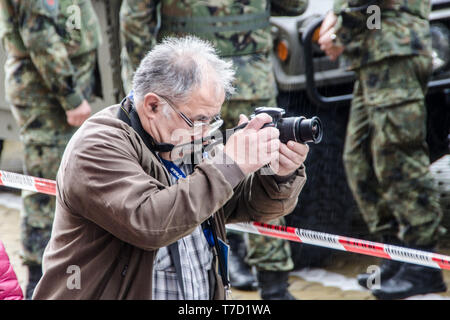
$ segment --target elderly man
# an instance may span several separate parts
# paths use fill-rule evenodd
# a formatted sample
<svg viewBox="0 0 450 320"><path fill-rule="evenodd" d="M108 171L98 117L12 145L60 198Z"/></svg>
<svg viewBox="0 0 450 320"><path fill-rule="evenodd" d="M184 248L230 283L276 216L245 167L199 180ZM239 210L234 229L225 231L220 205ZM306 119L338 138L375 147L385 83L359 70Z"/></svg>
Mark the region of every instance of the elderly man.
<svg viewBox="0 0 450 320"><path fill-rule="evenodd" d="M177 146L218 128L221 122L219 115L225 97L234 91L231 85L234 75L231 64L220 59L211 45L194 37L166 39L145 56L135 74L133 82L133 93L119 105L112 106L98 113L84 124L70 142L65 152L57 179L57 206L51 240L44 254L44 274L35 292L34 299L225 299L228 284L226 266L225 223L256 220L267 221L289 213L294 208L300 191L306 180L303 164L309 147L289 140L287 144L280 143L278 130L272 127L261 128L272 119L265 114L256 117L250 121L242 114L240 123L248 122L246 127L230 136L225 146L219 145L192 166L189 153L180 158ZM268 164L277 170L275 175L262 175L260 169Z"/></svg>

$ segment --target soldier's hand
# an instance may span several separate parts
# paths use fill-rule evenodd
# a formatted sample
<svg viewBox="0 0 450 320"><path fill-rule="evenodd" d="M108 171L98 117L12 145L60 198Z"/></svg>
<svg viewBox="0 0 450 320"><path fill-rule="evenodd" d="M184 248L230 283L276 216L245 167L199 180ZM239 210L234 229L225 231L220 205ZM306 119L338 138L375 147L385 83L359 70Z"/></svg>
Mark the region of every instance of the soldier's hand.
<svg viewBox="0 0 450 320"><path fill-rule="evenodd" d="M337 21L337 17L331 10L326 16L323 21L320 29L319 38L318 42L321 50L325 52L328 57L333 61L337 59L341 55L344 50L344 47L336 44L335 42L336 36L334 27Z"/></svg>
<svg viewBox="0 0 450 320"><path fill-rule="evenodd" d="M319 38L323 36L326 33L332 28L334 28L334 27L337 22L337 17L334 13L333 11L329 11L325 17L320 27Z"/></svg>
<svg viewBox="0 0 450 320"><path fill-rule="evenodd" d="M91 115L91 108L89 104L86 100L83 100L81 104L76 108L75 109L66 111L66 113L67 121L69 125L78 127L82 125L85 120Z"/></svg>
<svg viewBox="0 0 450 320"><path fill-rule="evenodd" d="M258 115L250 121L243 115L240 116L239 125L248 122L247 126L241 130L235 132L228 140L224 148L224 152L238 165L244 174L248 174L256 171L265 165L273 161L278 161L280 144L279 137L279 130L274 127L268 127L261 129L266 123L270 123L272 119L269 115L263 113Z"/></svg>

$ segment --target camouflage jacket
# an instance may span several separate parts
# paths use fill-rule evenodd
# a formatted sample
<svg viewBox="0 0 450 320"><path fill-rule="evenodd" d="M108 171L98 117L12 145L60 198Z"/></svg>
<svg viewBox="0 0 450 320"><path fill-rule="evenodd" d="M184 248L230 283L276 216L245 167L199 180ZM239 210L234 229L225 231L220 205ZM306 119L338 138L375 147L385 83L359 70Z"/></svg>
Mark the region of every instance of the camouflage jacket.
<svg viewBox="0 0 450 320"><path fill-rule="evenodd" d="M122 58L124 67L123 78L130 90L131 74L138 66L140 61L156 42L167 36L192 34L212 42L220 55L232 59L235 65L248 66L243 70L238 70L236 84L237 92L232 99L258 100L270 98L274 93L273 77L266 75L272 72L270 61L268 61L268 54L272 48L269 19L271 15L299 15L305 11L308 1L304 0L197 0L124 0L121 9L121 38L123 47ZM252 68L260 69L264 65L264 71L258 70L253 73ZM249 79L249 74L254 74L255 79ZM251 88L246 83L252 83Z"/></svg>
<svg viewBox="0 0 450 320"><path fill-rule="evenodd" d="M431 41L428 18L431 8L430 0L334 0L334 11L338 16L338 22L335 28L338 39L346 48L344 58L348 59L347 64L353 69L394 56L419 55L431 56ZM376 22L378 12L380 13L378 26Z"/></svg>
<svg viewBox="0 0 450 320"><path fill-rule="evenodd" d="M99 24L90 0L0 0L0 37L7 53L8 59L5 68L6 78L13 76L17 78L26 79L22 88L11 89L7 86L6 90L24 90L23 99L17 94L10 102L14 104L33 104L31 92L27 89L33 90L32 85L27 87L26 82L31 84L35 81L43 81L50 92L54 94L64 109L69 110L78 106L84 98L76 76L78 66L76 60L82 55L96 50L100 44L101 38ZM24 66L29 64L29 60L34 66L34 72L30 72L30 68Z"/></svg>

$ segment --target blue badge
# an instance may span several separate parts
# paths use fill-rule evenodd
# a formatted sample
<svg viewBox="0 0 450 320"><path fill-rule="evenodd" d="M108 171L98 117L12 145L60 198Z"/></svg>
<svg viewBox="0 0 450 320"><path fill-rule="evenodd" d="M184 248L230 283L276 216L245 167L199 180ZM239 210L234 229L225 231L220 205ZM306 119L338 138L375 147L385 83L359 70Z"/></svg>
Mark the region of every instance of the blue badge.
<svg viewBox="0 0 450 320"><path fill-rule="evenodd" d="M229 245L220 239L218 239L220 250L219 254L221 255L221 258L223 262L225 270L222 272L221 268L219 268L219 272L221 276L227 280L228 283L229 281L229 272L228 268L229 252Z"/></svg>

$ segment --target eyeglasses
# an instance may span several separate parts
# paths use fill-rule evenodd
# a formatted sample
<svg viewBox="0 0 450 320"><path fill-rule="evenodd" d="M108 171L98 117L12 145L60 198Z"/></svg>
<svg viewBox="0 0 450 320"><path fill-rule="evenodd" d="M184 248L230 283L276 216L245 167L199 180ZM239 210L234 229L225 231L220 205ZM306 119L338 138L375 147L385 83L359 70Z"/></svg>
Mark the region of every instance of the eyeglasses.
<svg viewBox="0 0 450 320"><path fill-rule="evenodd" d="M208 130L208 134L211 134L217 130L223 125L223 121L219 115L214 116L209 122L197 121L193 121L182 112L178 110L170 99L166 97L161 95L156 95L158 96L168 104L179 116L187 123L189 127L194 129L194 132L202 132L206 127Z"/></svg>

